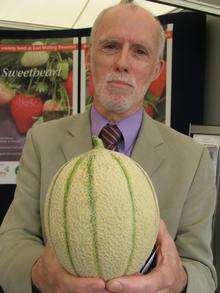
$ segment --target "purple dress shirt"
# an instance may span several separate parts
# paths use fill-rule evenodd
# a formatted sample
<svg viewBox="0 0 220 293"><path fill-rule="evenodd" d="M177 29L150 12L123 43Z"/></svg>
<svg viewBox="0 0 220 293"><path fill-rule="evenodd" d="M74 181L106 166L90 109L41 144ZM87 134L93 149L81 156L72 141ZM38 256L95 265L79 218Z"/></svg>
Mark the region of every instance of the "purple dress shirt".
<svg viewBox="0 0 220 293"><path fill-rule="evenodd" d="M122 142L119 146L119 151L127 155L128 156L130 156L137 137L142 121L143 109L141 109L135 113L131 116L122 120L118 121L116 124L122 133L123 137L123 141ZM105 118L95 109L94 104L91 109L91 131L92 135L94 135L98 136L101 130L107 123L111 124L113 123L109 121Z"/></svg>

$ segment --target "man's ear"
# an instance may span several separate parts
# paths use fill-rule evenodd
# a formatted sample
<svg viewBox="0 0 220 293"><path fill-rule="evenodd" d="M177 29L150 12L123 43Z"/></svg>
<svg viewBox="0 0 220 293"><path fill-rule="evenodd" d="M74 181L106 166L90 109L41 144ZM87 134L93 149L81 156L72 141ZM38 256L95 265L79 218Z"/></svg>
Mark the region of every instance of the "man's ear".
<svg viewBox="0 0 220 293"><path fill-rule="evenodd" d="M157 63L155 68L152 81L154 81L160 74L163 69L163 68L165 65L165 61L162 59L160 59Z"/></svg>

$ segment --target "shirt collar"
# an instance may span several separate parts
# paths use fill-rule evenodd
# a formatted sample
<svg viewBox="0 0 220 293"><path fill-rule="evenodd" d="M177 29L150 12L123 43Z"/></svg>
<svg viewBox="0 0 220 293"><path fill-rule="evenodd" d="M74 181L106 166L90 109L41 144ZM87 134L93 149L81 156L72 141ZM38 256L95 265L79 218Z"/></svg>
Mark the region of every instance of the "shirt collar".
<svg viewBox="0 0 220 293"><path fill-rule="evenodd" d="M123 152L126 153L129 151L135 142L137 136L142 122L143 110L142 108L135 113L127 118L126 118L115 123L119 128L122 133L124 140L124 148ZM93 105L91 109L91 129L92 135L94 135L98 136L101 130L107 123L108 123L112 124L104 117L99 113Z"/></svg>

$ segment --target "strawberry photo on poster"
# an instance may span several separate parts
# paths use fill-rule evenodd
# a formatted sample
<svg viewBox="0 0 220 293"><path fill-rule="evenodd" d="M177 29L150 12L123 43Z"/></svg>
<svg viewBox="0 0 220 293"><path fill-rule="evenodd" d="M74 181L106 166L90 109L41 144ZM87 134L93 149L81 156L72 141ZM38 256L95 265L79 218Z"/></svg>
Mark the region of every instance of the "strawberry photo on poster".
<svg viewBox="0 0 220 293"><path fill-rule="evenodd" d="M27 39L18 39L8 40L4 39L0 41L0 161L18 161L21 153L26 133L32 127L34 123L39 123L72 114L73 108L73 51L76 49L73 43L73 38L52 38L39 40Z"/></svg>
<svg viewBox="0 0 220 293"><path fill-rule="evenodd" d="M161 105L165 106L165 101L166 81L166 71L167 67L166 64L166 60L164 60L164 63L159 76L158 75L157 79L152 82L145 96L144 101L144 108L147 114L153 118L159 121L164 122L165 118L164 117L165 114L163 110L162 114L159 110Z"/></svg>

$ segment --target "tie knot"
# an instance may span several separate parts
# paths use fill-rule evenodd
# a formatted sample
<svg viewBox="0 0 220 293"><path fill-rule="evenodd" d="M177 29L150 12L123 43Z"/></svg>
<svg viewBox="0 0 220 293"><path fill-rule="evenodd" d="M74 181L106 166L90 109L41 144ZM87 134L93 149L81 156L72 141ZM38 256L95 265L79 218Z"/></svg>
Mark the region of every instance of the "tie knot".
<svg viewBox="0 0 220 293"><path fill-rule="evenodd" d="M117 151L118 149L118 145L122 138L122 134L120 130L117 125L106 124L102 129L99 135L99 136L102 140L105 147L106 148L110 150Z"/></svg>

